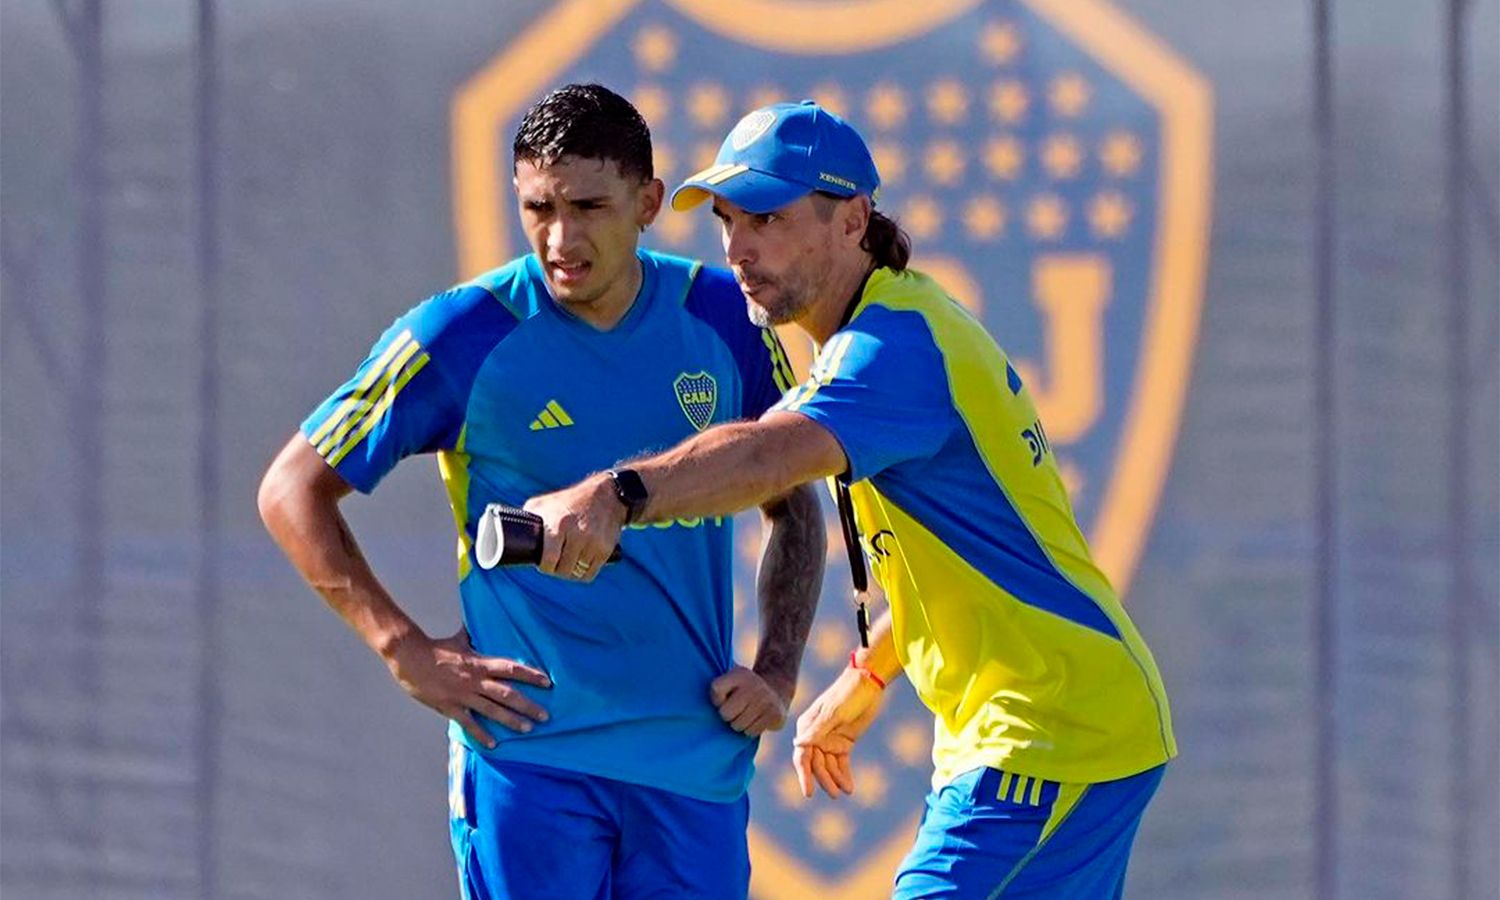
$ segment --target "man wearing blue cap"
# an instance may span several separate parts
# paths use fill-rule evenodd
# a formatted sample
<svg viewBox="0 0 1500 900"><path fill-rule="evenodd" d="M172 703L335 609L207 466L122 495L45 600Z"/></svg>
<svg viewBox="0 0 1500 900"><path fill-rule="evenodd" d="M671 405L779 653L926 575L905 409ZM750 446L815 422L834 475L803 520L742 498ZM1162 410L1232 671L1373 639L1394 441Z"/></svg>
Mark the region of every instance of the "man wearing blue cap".
<svg viewBox="0 0 1500 900"><path fill-rule="evenodd" d="M866 566L855 532L862 533L890 608L867 634L861 601L860 640L848 667L799 719L794 760L805 797L819 784L831 798L855 792L851 752L880 710L883 687L903 672L936 718L933 786L916 840L895 879L894 896L1102 898L1121 896L1129 852L1142 815L1176 749L1165 692L1152 656L1084 542L1030 394L1006 356L979 323L927 276L905 268L911 251L905 233L873 207L880 179L862 138L842 119L810 103L767 106L741 119L722 146L715 165L687 180L671 197L678 211L712 198L728 259L756 322L799 324L821 347L809 378L757 420L713 427L666 452L629 463L647 498L628 512L635 522L731 513L814 479L835 477L858 589ZM547 526L542 570L566 578L578 566L590 571L613 550L627 513L603 475L527 503Z"/></svg>

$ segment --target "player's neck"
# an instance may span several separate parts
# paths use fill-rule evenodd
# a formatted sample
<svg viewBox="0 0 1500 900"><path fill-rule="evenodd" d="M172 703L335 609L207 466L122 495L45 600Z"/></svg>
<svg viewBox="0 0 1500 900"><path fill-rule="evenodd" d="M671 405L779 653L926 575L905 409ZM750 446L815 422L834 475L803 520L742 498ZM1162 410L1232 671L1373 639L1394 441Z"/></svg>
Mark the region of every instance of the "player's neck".
<svg viewBox="0 0 1500 900"><path fill-rule="evenodd" d="M642 265L637 257L622 276L594 301L570 308L576 316L597 330L609 331L621 322L636 302L644 277Z"/></svg>
<svg viewBox="0 0 1500 900"><path fill-rule="evenodd" d="M820 347L845 325L859 299L858 295L874 265L873 258L866 252L862 251L834 263L834 269L824 289L799 323Z"/></svg>

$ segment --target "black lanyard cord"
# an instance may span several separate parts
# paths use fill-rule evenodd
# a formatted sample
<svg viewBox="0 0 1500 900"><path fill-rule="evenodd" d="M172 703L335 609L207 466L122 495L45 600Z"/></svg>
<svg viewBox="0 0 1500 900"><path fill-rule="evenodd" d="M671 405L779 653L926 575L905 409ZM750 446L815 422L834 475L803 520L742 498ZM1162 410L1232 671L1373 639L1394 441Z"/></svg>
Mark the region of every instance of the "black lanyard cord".
<svg viewBox="0 0 1500 900"><path fill-rule="evenodd" d="M861 648L868 648L870 624L866 599L868 588L868 574L865 557L861 547L849 488L845 476L841 475L835 479L837 504L842 531L849 559L850 571L855 591L856 609L856 621Z"/></svg>
<svg viewBox="0 0 1500 900"><path fill-rule="evenodd" d="M870 625L866 599L868 591L868 572L865 557L859 542L859 535L846 473L835 478L837 504L842 531L849 559L850 571L855 591L856 609L856 620L861 648L868 648ZM873 263L847 302L839 327L840 331L850 323L874 268Z"/></svg>

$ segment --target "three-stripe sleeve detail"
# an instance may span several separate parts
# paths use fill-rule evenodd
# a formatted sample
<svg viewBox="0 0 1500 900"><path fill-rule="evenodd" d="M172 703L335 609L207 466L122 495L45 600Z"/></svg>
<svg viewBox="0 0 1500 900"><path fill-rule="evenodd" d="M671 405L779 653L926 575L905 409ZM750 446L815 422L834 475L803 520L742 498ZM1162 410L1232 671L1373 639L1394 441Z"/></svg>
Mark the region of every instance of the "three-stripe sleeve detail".
<svg viewBox="0 0 1500 900"><path fill-rule="evenodd" d="M813 397L821 386L828 383L836 376L844 358L853 340L854 335L850 333L843 333L832 338L819 357L808 380L800 386L792 399L783 407L790 411L795 411Z"/></svg>
<svg viewBox="0 0 1500 900"><path fill-rule="evenodd" d="M797 380L793 369L786 355L785 350L775 332L769 328L761 328L761 334L763 342L766 346L771 359L773 380L780 392L784 393L796 386Z"/></svg>
<svg viewBox="0 0 1500 900"><path fill-rule="evenodd" d="M428 364L430 358L407 329L398 335L378 358L347 400L309 437L319 454L331 465L337 466L374 428L408 382Z"/></svg>

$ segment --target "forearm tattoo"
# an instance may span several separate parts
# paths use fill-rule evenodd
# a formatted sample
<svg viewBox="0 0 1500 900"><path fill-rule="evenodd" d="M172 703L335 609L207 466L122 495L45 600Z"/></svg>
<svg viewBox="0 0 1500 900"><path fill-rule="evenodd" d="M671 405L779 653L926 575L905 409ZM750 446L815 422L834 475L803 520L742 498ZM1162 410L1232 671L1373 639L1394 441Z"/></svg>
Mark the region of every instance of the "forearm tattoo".
<svg viewBox="0 0 1500 900"><path fill-rule="evenodd" d="M796 490L767 510L771 523L762 555L758 584L761 634L754 669L759 675L781 681L790 688L795 686L802 655L813 622L823 576L826 547L826 535L819 504L811 489L805 486Z"/></svg>

